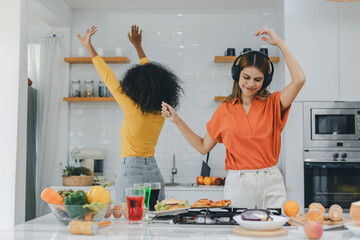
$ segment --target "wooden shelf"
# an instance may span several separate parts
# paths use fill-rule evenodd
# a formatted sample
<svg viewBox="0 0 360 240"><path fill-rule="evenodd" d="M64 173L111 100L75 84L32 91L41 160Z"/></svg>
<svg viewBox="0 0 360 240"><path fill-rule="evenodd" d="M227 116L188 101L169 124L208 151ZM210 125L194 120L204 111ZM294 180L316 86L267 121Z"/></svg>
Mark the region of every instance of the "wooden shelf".
<svg viewBox="0 0 360 240"><path fill-rule="evenodd" d="M64 100L62 101L67 102L114 102L115 100L115 98L113 97L66 97L62 99Z"/></svg>
<svg viewBox="0 0 360 240"><path fill-rule="evenodd" d="M89 57L65 57L64 60L64 62L75 64L83 64L92 63L92 59ZM102 57L103 60L107 63L119 63L121 64L130 63L130 59L129 59L126 57Z"/></svg>
<svg viewBox="0 0 360 240"><path fill-rule="evenodd" d="M214 62L217 63L233 63L237 57L238 56L215 56L214 58ZM270 57L270 60L274 63L278 63L280 59L280 57Z"/></svg>
<svg viewBox="0 0 360 240"><path fill-rule="evenodd" d="M228 97L222 96L215 96L214 99L216 102L221 102L226 101L224 100Z"/></svg>

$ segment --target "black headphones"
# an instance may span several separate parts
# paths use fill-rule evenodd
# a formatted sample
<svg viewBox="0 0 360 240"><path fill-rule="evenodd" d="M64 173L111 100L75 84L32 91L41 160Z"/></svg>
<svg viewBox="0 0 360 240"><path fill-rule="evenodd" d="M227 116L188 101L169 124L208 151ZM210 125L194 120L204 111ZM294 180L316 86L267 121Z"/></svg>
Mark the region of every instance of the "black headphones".
<svg viewBox="0 0 360 240"><path fill-rule="evenodd" d="M270 64L271 68L271 72L266 74L264 77L264 81L261 89L263 89L267 87L271 83L274 71L273 63L267 55L261 52L252 50L253 51L248 51L244 53L240 54L241 55L237 57L233 63L231 70L232 78L233 80L237 82L239 81L240 73L242 69L240 67L237 63L238 60L243 56L249 53L253 53L260 54L266 57L268 60Z"/></svg>

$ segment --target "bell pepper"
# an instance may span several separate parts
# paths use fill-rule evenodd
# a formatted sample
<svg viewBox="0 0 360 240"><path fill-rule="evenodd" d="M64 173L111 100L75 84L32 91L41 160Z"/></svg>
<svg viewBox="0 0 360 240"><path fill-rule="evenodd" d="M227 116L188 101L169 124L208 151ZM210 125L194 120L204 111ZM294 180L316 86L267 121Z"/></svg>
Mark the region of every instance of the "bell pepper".
<svg viewBox="0 0 360 240"><path fill-rule="evenodd" d="M93 186L89 191L87 194L87 196L89 203L91 203L95 201L99 201L105 204L108 204L110 200L110 192L107 190L102 186Z"/></svg>
<svg viewBox="0 0 360 240"><path fill-rule="evenodd" d="M84 191L83 191L80 190L73 193L72 193L64 198L64 202L63 202L67 212L68 213L70 217L74 218L75 217L81 218L85 216L88 212L88 209L83 207L83 205L88 204L88 200L86 195Z"/></svg>

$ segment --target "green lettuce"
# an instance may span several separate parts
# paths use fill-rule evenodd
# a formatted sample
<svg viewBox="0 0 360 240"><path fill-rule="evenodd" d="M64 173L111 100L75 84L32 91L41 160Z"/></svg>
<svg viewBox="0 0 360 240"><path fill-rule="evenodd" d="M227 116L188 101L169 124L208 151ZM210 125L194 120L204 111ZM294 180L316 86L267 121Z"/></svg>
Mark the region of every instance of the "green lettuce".
<svg viewBox="0 0 360 240"><path fill-rule="evenodd" d="M164 211L168 209L169 207L169 205L165 204L164 204L161 202L157 201L157 202L155 206L155 210L158 211Z"/></svg>
<svg viewBox="0 0 360 240"><path fill-rule="evenodd" d="M87 204L83 205L83 208L88 208L88 209L93 211L94 214L97 214L103 211L106 206L106 204L99 201L95 202L91 202L90 204Z"/></svg>

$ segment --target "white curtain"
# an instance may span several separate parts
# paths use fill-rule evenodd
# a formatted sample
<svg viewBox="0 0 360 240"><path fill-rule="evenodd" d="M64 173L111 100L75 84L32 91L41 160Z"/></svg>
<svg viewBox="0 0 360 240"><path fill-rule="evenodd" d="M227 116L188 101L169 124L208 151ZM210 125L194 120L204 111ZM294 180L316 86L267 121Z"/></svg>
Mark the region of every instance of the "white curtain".
<svg viewBox="0 0 360 240"><path fill-rule="evenodd" d="M58 152L56 141L58 133L57 128L60 121L61 88L59 76L60 54L59 40L53 37L39 38L38 40L40 47L39 70L38 83L38 141L37 156L36 203L36 216L41 216L49 212L49 209L47 205L40 197L42 190L57 183L58 163L54 161L55 157Z"/></svg>

